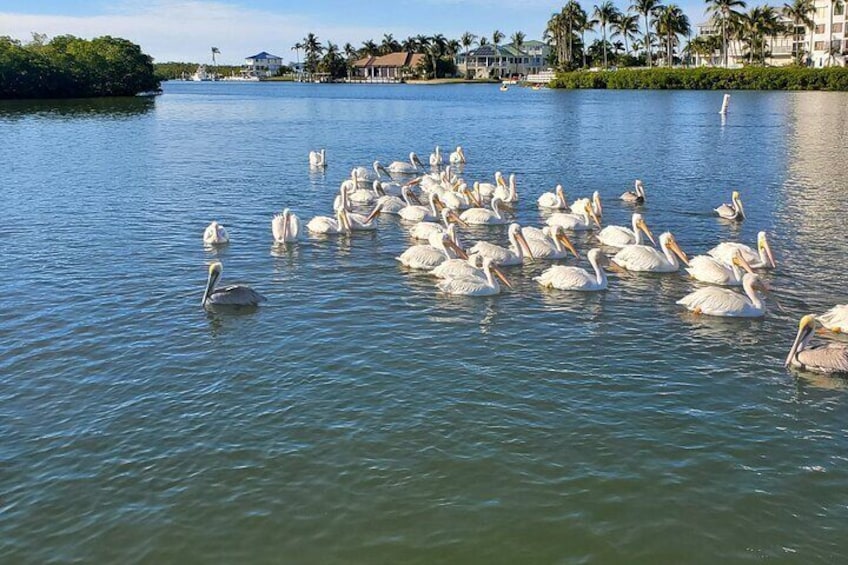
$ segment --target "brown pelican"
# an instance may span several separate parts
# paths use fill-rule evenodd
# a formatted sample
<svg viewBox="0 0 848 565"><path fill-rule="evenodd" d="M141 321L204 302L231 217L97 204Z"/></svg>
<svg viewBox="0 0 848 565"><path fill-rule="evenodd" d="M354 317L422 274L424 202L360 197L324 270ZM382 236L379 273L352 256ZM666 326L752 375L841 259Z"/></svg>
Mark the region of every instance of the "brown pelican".
<svg viewBox="0 0 848 565"><path fill-rule="evenodd" d="M676 302L696 314L726 317L762 317L765 312L765 304L756 292L756 290L768 291L767 287L757 274L745 273L742 284L745 294L741 294L733 290L713 286L697 289Z"/></svg>
<svg viewBox="0 0 848 565"><path fill-rule="evenodd" d="M801 318L798 333L787 357L784 366L791 366L810 371L824 373L848 373L848 346L841 343L820 344L811 347L808 345L815 332L815 328L818 321L815 316L810 314Z"/></svg>
<svg viewBox="0 0 848 565"><path fill-rule="evenodd" d="M732 191L731 204L723 203L714 210L722 219L736 220L740 221L745 219L745 214L740 195L738 191Z"/></svg>
<svg viewBox="0 0 848 565"><path fill-rule="evenodd" d="M585 291L599 291L607 289L608 281L603 267L609 264L609 260L599 249L595 248L588 252L587 257L594 270L593 274L580 267L556 265L548 269L534 279L544 287L549 287L562 290Z"/></svg>
<svg viewBox="0 0 848 565"><path fill-rule="evenodd" d="M621 200L632 203L641 204L645 203L646 197L642 181L637 179L635 182L635 191L627 191L623 193L620 197Z"/></svg>
<svg viewBox="0 0 848 565"><path fill-rule="evenodd" d="M225 244L229 242L229 238L227 230L220 224L216 221L212 221L209 226L205 229L203 236L204 244L212 246Z"/></svg>
<svg viewBox="0 0 848 565"><path fill-rule="evenodd" d="M757 251L744 244L733 242L724 242L719 244L707 252L707 254L725 262L730 262L736 251L740 251L745 260L755 269L771 269L776 268L776 263L765 231L759 231L757 238Z"/></svg>
<svg viewBox="0 0 848 565"><path fill-rule="evenodd" d="M232 285L220 288L215 288L217 282L221 275L223 268L221 263L216 261L209 266L209 273L207 282L202 301L203 307L218 306L256 306L260 303L266 301L266 298L246 285Z"/></svg>

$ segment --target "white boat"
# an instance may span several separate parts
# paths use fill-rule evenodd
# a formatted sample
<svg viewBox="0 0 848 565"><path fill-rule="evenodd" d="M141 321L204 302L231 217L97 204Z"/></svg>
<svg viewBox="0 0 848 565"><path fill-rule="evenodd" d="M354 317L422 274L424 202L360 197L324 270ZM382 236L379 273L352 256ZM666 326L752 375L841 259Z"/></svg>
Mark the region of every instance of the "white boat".
<svg viewBox="0 0 848 565"><path fill-rule="evenodd" d="M195 73L190 76L189 80L201 82L210 81L216 80L213 74L208 73L205 65L199 65Z"/></svg>

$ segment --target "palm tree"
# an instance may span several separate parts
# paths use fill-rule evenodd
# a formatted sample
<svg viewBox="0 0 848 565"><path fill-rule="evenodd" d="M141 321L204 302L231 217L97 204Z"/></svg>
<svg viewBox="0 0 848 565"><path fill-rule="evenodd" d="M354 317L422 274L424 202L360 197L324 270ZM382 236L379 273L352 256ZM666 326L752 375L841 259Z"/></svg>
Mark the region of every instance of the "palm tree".
<svg viewBox="0 0 848 565"><path fill-rule="evenodd" d="M373 56L379 54L379 47L374 40L370 39L363 42L360 51L364 56Z"/></svg>
<svg viewBox="0 0 848 565"><path fill-rule="evenodd" d="M576 21L576 30L579 31L581 39L582 63L583 68L587 66L587 50L585 38L585 32L589 31L593 31L598 22L595 18L590 18L586 12L581 8Z"/></svg>
<svg viewBox="0 0 848 565"><path fill-rule="evenodd" d="M594 5L593 15L601 26L602 27L603 43L603 59L605 69L608 65L607 58L607 36L606 31L607 25L614 21L618 18L619 12L612 2L611 0L606 0L600 5Z"/></svg>
<svg viewBox="0 0 848 565"><path fill-rule="evenodd" d="M673 62L673 47L678 42L677 37L678 34L688 35L691 29L688 17L683 12L677 5L672 4L662 8L657 15L657 29L658 35L665 36L666 58L667 66L671 67Z"/></svg>
<svg viewBox="0 0 848 565"><path fill-rule="evenodd" d="M516 31L511 37L511 43L517 52L515 59L515 74L518 74L518 65L521 60L522 54L522 50L524 43L526 37L524 33L520 31Z"/></svg>
<svg viewBox="0 0 848 565"><path fill-rule="evenodd" d="M429 38L428 42L427 53L430 58L433 70L433 78L438 78L438 62L447 51L447 40L443 34L437 34Z"/></svg>
<svg viewBox="0 0 848 565"><path fill-rule="evenodd" d="M392 34L384 34L383 39L379 47L379 52L383 55L395 52L400 50L400 45L394 38Z"/></svg>
<svg viewBox="0 0 848 565"><path fill-rule="evenodd" d="M459 42L464 50L465 70L465 74L467 74L468 62L468 53L471 47L475 43L477 36L470 32L466 31L461 35Z"/></svg>
<svg viewBox="0 0 848 565"><path fill-rule="evenodd" d="M829 5L829 25L828 30L829 34L827 39L828 67L835 61L835 55L839 54L839 46L840 42L836 40L836 45L834 48L833 33L833 20L835 8L844 6L842 0L830 0Z"/></svg>
<svg viewBox="0 0 848 565"><path fill-rule="evenodd" d="M543 33L543 39L552 47L557 48L554 52L557 65L565 67L565 43L563 39L564 17L562 13L554 13L548 21L545 31Z"/></svg>
<svg viewBox="0 0 848 565"><path fill-rule="evenodd" d="M488 40L486 36L481 36L478 43L480 47L488 44Z"/></svg>
<svg viewBox="0 0 848 565"><path fill-rule="evenodd" d="M658 9L662 6L658 0L633 0L633 4L629 7L640 15L644 16L645 22L644 39L643 43L646 51L647 64L649 68L652 66L651 39L651 25L650 18L655 15Z"/></svg>
<svg viewBox="0 0 848 565"><path fill-rule="evenodd" d="M319 55L323 52L324 48L320 43L317 36L313 33L308 33L306 37L302 40L302 47L305 52L305 70L311 75L316 72L319 61Z"/></svg>
<svg viewBox="0 0 848 565"><path fill-rule="evenodd" d="M300 61L299 60L299 49L303 49L303 45L301 42L297 42L291 49L296 51L297 62L299 66Z"/></svg>
<svg viewBox="0 0 848 565"><path fill-rule="evenodd" d="M345 57L346 63L346 68L348 80L350 80L353 68L353 64L358 56L357 51L352 44L348 42L343 47L343 52Z"/></svg>
<svg viewBox="0 0 848 565"><path fill-rule="evenodd" d="M728 67L728 59L727 44L730 24L733 19L739 18L741 14L737 9L746 7L746 3L742 0L706 0L707 5L706 14L711 14L711 18L714 24L718 24L721 28L722 46L721 51L725 67Z"/></svg>
<svg viewBox="0 0 848 565"><path fill-rule="evenodd" d="M793 25L792 31L793 39L793 54L796 58L796 62L800 63L803 55L803 50L797 50L797 44L800 43L798 28L803 27L810 31L811 41L813 34L813 30L815 25L813 17L815 10L814 0L795 0L792 4L785 3L781 11L784 16L792 21Z"/></svg>
<svg viewBox="0 0 848 565"><path fill-rule="evenodd" d="M498 74L501 75L500 71L502 59L500 55L499 45L501 41L505 38L505 34L496 29L492 35L492 43L494 47L495 55L497 60Z"/></svg>
<svg viewBox="0 0 848 565"><path fill-rule="evenodd" d="M639 29L638 14L621 14L617 20L611 23L611 30L612 28L611 38L622 36L626 53L630 53L628 42L636 39Z"/></svg>

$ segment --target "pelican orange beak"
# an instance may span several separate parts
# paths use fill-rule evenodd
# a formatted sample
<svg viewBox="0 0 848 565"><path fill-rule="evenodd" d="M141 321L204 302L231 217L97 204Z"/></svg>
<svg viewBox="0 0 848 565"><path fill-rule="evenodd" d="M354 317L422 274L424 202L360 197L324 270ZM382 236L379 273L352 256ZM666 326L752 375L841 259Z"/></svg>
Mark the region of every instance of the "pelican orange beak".
<svg viewBox="0 0 848 565"><path fill-rule="evenodd" d="M465 195L473 202L476 207L481 207L481 203L480 202L471 190L466 188L464 192Z"/></svg>
<svg viewBox="0 0 848 565"><path fill-rule="evenodd" d="M597 213L599 217L602 217L603 213L603 208L599 194L596 192L593 196L593 200L594 204L597 209Z"/></svg>
<svg viewBox="0 0 848 565"><path fill-rule="evenodd" d="M511 290L515 289L503 272L497 267L492 265L490 269L495 276L508 288Z"/></svg>
<svg viewBox="0 0 848 565"><path fill-rule="evenodd" d="M741 253L737 252L735 256L733 257L732 262L736 265L742 268L749 273L754 273L754 272L751 266Z"/></svg>
<svg viewBox="0 0 848 565"><path fill-rule="evenodd" d="M575 258L579 258L579 254L569 239L564 233L560 232L557 236L557 239L573 254Z"/></svg>
<svg viewBox="0 0 848 565"><path fill-rule="evenodd" d="M764 237L763 240L758 244L759 249L764 250L769 263L772 268L776 268L776 262L773 255L770 245Z"/></svg>
<svg viewBox="0 0 848 565"><path fill-rule="evenodd" d="M381 164L377 164L375 168L380 172L384 174L388 177L391 178L391 176L387 169Z"/></svg>
<svg viewBox="0 0 848 565"><path fill-rule="evenodd" d="M600 220L597 215L592 208L590 204L586 204L586 210L587 214L591 217L597 227L600 228L601 224Z"/></svg>
<svg viewBox="0 0 848 565"><path fill-rule="evenodd" d="M466 252L449 238L444 240L444 245L456 253L457 257L466 260L469 258Z"/></svg>
<svg viewBox="0 0 848 565"><path fill-rule="evenodd" d="M411 180L407 183L404 186L408 188L419 185L422 179L422 177L418 177L416 178Z"/></svg>
<svg viewBox="0 0 848 565"><path fill-rule="evenodd" d="M505 181L504 180L502 175L498 175L496 181L498 185L503 187L507 189L507 185Z"/></svg>
<svg viewBox="0 0 848 565"><path fill-rule="evenodd" d="M656 242L651 232L644 221L640 219L637 225L650 240L654 246L656 246Z"/></svg>
<svg viewBox="0 0 848 565"><path fill-rule="evenodd" d="M372 212L368 215L364 223L368 224L369 223L373 221L380 213L382 209L383 206L381 202L381 204L376 205Z"/></svg>
<svg viewBox="0 0 848 565"><path fill-rule="evenodd" d="M812 313L801 318L798 331L795 339L783 366L788 367L797 354L799 348L802 342L806 340L815 329L816 320Z"/></svg>
<svg viewBox="0 0 848 565"><path fill-rule="evenodd" d="M672 240L669 245L672 250L681 260L687 267L691 265L690 264L686 255L679 246L676 241L677 240Z"/></svg>
<svg viewBox="0 0 848 565"><path fill-rule="evenodd" d="M463 220L460 217L454 210L448 210L447 217L455 223L463 227L468 227L468 224Z"/></svg>
<svg viewBox="0 0 848 565"><path fill-rule="evenodd" d="M422 205L421 201L415 193L410 190L409 190L408 194L411 201L417 205Z"/></svg>
<svg viewBox="0 0 848 565"><path fill-rule="evenodd" d="M525 250L532 259L536 259L526 239L522 233L519 230L516 234L516 239L519 243Z"/></svg>
<svg viewBox="0 0 848 565"><path fill-rule="evenodd" d="M616 263L610 260L607 263L606 267L608 268L612 271L619 273L625 273L628 271Z"/></svg>
<svg viewBox="0 0 848 565"><path fill-rule="evenodd" d="M437 197L439 196L435 196L433 199L434 204L436 208L439 212L445 208L446 208L445 204Z"/></svg>

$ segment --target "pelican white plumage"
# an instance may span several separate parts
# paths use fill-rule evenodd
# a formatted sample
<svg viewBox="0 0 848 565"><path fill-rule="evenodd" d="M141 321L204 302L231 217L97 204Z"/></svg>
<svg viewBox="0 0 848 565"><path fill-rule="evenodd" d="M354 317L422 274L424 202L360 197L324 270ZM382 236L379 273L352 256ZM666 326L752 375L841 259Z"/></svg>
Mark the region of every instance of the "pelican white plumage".
<svg viewBox="0 0 848 565"><path fill-rule="evenodd" d="M642 233L648 236L652 244L656 244L652 235L646 224L642 215L635 212L632 216L632 227L628 228L623 226L614 225L606 226L598 233L597 238L603 245L620 248L629 245L643 245L643 240Z"/></svg>
<svg viewBox="0 0 848 565"><path fill-rule="evenodd" d="M470 255L467 259L457 258L446 260L432 270L430 273L438 278L445 279L458 278L470 276L479 276L482 265L482 257L478 255Z"/></svg>
<svg viewBox="0 0 848 565"><path fill-rule="evenodd" d="M848 346L841 343L831 343L809 346L809 342L815 333L817 323L821 321L811 314L801 318L798 332L783 366L792 366L804 370L828 374L835 373L848 374Z"/></svg>
<svg viewBox="0 0 848 565"><path fill-rule="evenodd" d="M313 217L307 224L307 229L312 233L334 235L350 232L350 226L347 220L347 211L341 206L336 212L336 217L320 216Z"/></svg>
<svg viewBox="0 0 848 565"><path fill-rule="evenodd" d="M558 184L554 190L554 192L548 192L544 193L538 198L537 203L540 208L561 210L569 208L566 199L562 185Z"/></svg>
<svg viewBox="0 0 848 565"><path fill-rule="evenodd" d="M324 147L318 151L309 151L309 161L310 167L317 168L323 168L327 166L326 160L326 156Z"/></svg>
<svg viewBox="0 0 848 565"><path fill-rule="evenodd" d="M382 209L382 204L378 203L367 216L360 214L350 213L346 213L346 217L349 228L352 231L373 231L377 229L377 224L373 221L380 213Z"/></svg>
<svg viewBox="0 0 848 565"><path fill-rule="evenodd" d="M741 286L744 280L743 276L745 272L754 273L751 267L745 260L738 251L729 264L708 255L699 255L689 259L689 265L686 270L696 280L707 283L724 286Z"/></svg>
<svg viewBox="0 0 848 565"><path fill-rule="evenodd" d="M504 204L511 205L517 203L519 198L518 197L515 174L511 173L509 176L509 180L507 184L497 186L492 195L493 198L500 198Z"/></svg>
<svg viewBox="0 0 848 565"><path fill-rule="evenodd" d="M412 151L409 156L409 162L395 161L384 168L390 173L401 174L409 174L413 175L418 173L420 169L423 169L424 167L417 155Z"/></svg>
<svg viewBox="0 0 848 565"><path fill-rule="evenodd" d="M461 222L463 225L467 225L459 219L455 212L447 208L443 208L440 214L441 223L437 222L420 222L416 224L409 229L409 234L413 239L424 240L428 240L434 231L439 233L448 231L451 221Z"/></svg>
<svg viewBox="0 0 848 565"><path fill-rule="evenodd" d="M580 213L565 213L559 212L551 214L546 220L546 224L550 226L557 225L561 225L565 230L580 231L587 231L593 229L593 223L600 228L600 221L588 201Z"/></svg>
<svg viewBox="0 0 848 565"><path fill-rule="evenodd" d="M580 267L556 265L551 267L534 279L544 287L555 288L561 290L584 291L597 291L606 290L608 286L608 280L603 267L609 263L608 259L597 247L588 252L587 257L595 272L591 273Z"/></svg>
<svg viewBox="0 0 848 565"><path fill-rule="evenodd" d="M201 304L205 307L224 306L256 306L260 303L266 301L266 298L246 285L231 285L220 288L215 287L222 273L223 267L220 262L216 261L209 266L208 277Z"/></svg>
<svg viewBox="0 0 848 565"><path fill-rule="evenodd" d="M283 244L297 241L301 235L300 219L287 208L280 213L274 216L271 223L272 233L275 243L279 244Z"/></svg>
<svg viewBox="0 0 848 565"><path fill-rule="evenodd" d="M229 236L227 231L224 226L213 220L204 230L203 241L205 245L213 246L225 244L229 242Z"/></svg>
<svg viewBox="0 0 848 565"><path fill-rule="evenodd" d="M745 219L745 214L740 195L738 191L733 191L731 197L731 204L724 203L722 204L714 210L720 218L740 221Z"/></svg>
<svg viewBox="0 0 848 565"><path fill-rule="evenodd" d="M500 171L495 171L495 183L482 182L482 183L474 181L474 189L478 196L478 200L481 197L492 197L497 187L506 187L506 184Z"/></svg>
<svg viewBox="0 0 848 565"><path fill-rule="evenodd" d="M409 202L411 199L409 191L404 191L405 198L409 198L407 206L398 211L398 215L404 220L413 222L430 221L436 221L439 217L439 212L437 208L440 204L438 197L435 193L430 193L428 197L429 202L429 206L418 205L414 205Z"/></svg>
<svg viewBox="0 0 848 565"><path fill-rule="evenodd" d="M696 314L725 317L762 317L765 312L765 304L756 291L760 290L767 291L767 287L757 274L745 273L742 284L745 295L730 289L713 286L701 288L685 296L676 302Z"/></svg>
<svg viewBox="0 0 848 565"><path fill-rule="evenodd" d="M842 333L848 331L848 305L836 305L825 313L817 317L822 326L835 333Z"/></svg>
<svg viewBox="0 0 848 565"><path fill-rule="evenodd" d="M471 225L490 225L505 224L508 220L501 215L500 208L502 200L496 197L491 200L491 209L479 207L470 208L464 211L460 215L460 219Z"/></svg>
<svg viewBox="0 0 848 565"><path fill-rule="evenodd" d="M351 175L351 179L344 182L340 188L340 192L344 193L349 202L358 205L372 205L378 196L373 187L368 186L368 181L360 182L359 178L356 174L354 169Z"/></svg>
<svg viewBox="0 0 848 565"><path fill-rule="evenodd" d="M738 250L753 269L771 269L776 268L776 263L765 231L759 231L757 238L757 251L746 245L735 242L723 242L708 251L707 254L725 262L730 262Z"/></svg>
<svg viewBox="0 0 848 565"><path fill-rule="evenodd" d="M626 202L638 204L643 204L646 199L644 188L642 181L637 179L634 184L634 191L625 191L620 197L620 199Z"/></svg>
<svg viewBox="0 0 848 565"><path fill-rule="evenodd" d="M383 183L376 179L373 184L373 190L377 196L376 203L382 205L381 213L388 214L397 215L401 209L407 206L407 202L397 196L386 194L383 188Z"/></svg>
<svg viewBox="0 0 848 565"><path fill-rule="evenodd" d="M591 209L599 220L603 217L603 208L599 193L597 190L592 194L592 198L581 198L577 199L570 204L570 209L573 214L581 214L587 204L591 206Z"/></svg>
<svg viewBox="0 0 848 565"><path fill-rule="evenodd" d="M526 228L522 228L522 235L524 235L529 249L534 259L549 260L553 260L565 258L569 251L576 257L580 256L567 236L562 226L556 225L551 227L546 227L541 230L542 237L539 237L539 233L537 228L530 229Z"/></svg>
<svg viewBox="0 0 848 565"><path fill-rule="evenodd" d="M501 266L505 266L518 265L523 263L525 250L532 259L533 253L525 237L521 232L521 225L514 223L508 227L508 238L510 243L510 247L506 248L484 241L479 241L472 247L468 251L470 255L476 254L486 258L492 259L495 264Z"/></svg>
<svg viewBox="0 0 848 565"><path fill-rule="evenodd" d="M434 153L430 154L429 161L431 167L438 168L444 164L442 155L438 144L435 148Z"/></svg>
<svg viewBox="0 0 848 565"><path fill-rule="evenodd" d="M464 151L461 146L457 146L455 151L449 155L449 162L452 164L462 164L466 163L466 159Z"/></svg>
<svg viewBox="0 0 848 565"><path fill-rule="evenodd" d="M677 271L679 267L678 257L684 264L688 265L688 259L679 246L671 233L665 232L660 236L659 240L661 251L653 247L644 245L628 245L621 249L612 259L615 264L630 271L664 273Z"/></svg>
<svg viewBox="0 0 848 565"><path fill-rule="evenodd" d="M482 268L485 278L474 275L444 280L436 284L442 292L449 294L467 296L485 296L499 294L501 290L499 283L495 279L493 274L503 281L505 285L511 288L511 284L505 276L497 269L493 265L492 259L488 258L483 258L483 266Z"/></svg>
<svg viewBox="0 0 848 565"><path fill-rule="evenodd" d="M405 250L401 255L396 258L399 262L405 266L413 269L428 270L432 270L446 260L453 259L457 257L467 259L468 255L452 241L449 233L442 233L435 237L431 237L430 242L436 245L414 245Z"/></svg>

